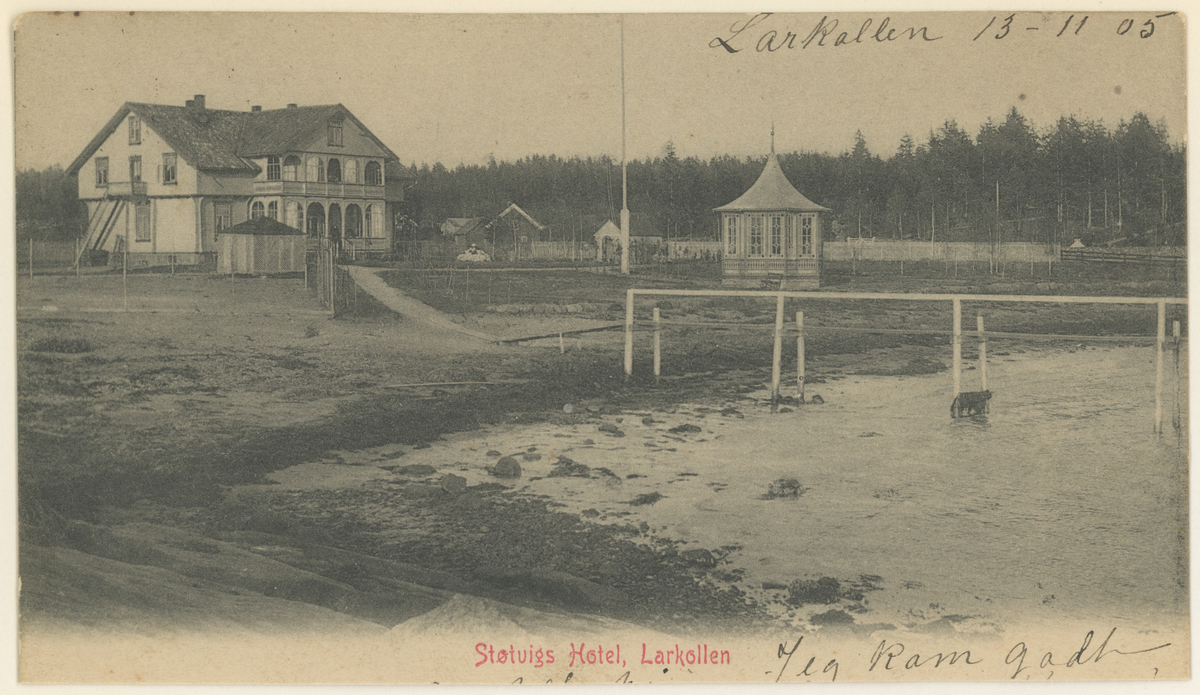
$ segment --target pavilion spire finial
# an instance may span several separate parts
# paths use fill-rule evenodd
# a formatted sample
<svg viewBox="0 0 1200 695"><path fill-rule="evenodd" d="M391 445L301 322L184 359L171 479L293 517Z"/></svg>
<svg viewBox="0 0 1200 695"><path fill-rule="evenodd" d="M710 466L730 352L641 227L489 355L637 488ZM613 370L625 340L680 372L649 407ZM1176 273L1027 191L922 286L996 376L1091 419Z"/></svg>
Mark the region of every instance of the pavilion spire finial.
<svg viewBox="0 0 1200 695"><path fill-rule="evenodd" d="M775 130L774 123L772 120L771 125L771 143L770 148L771 154L775 154Z"/></svg>

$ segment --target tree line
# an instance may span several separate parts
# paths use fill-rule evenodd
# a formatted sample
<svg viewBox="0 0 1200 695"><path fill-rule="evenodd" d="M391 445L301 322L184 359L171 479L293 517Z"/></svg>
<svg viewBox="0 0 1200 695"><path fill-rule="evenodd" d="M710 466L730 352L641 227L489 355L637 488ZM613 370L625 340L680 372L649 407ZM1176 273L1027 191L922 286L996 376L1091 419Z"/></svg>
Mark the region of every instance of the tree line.
<svg viewBox="0 0 1200 695"><path fill-rule="evenodd" d="M795 187L813 201L833 209L832 235L940 241L1023 241L1071 243L1074 237L1091 244L1124 239L1127 244L1184 244L1186 211L1186 147L1170 143L1165 125L1139 112L1111 129L1098 121L1066 116L1040 131L1014 107L1001 121L987 120L973 136L950 119L920 142L907 134L887 159L871 151L860 131L851 150L838 154L795 152L778 154L781 167ZM585 223L594 218L617 220L621 206L620 164L610 157L566 158L537 155L515 161L459 166L451 170L441 164L414 166L418 179L407 204L410 215L430 237L446 217L488 217L514 202L552 229L555 239L589 238L595 230ZM680 158L669 141L658 156L628 162L629 209L649 217L663 236L703 239L717 237L717 218L711 209L735 200L758 178L766 157Z"/></svg>
<svg viewBox="0 0 1200 695"><path fill-rule="evenodd" d="M812 200L833 210L830 235L945 241L1024 241L1069 243L1079 237L1090 245L1117 240L1136 245L1186 244L1186 146L1170 143L1165 125L1139 112L1110 129L1098 121L1066 116L1040 131L1014 107L1001 121L987 120L973 137L951 119L918 142L907 134L886 159L871 151L860 131L851 150L841 153L794 152L778 154L782 169L796 188ZM412 167L418 177L398 215L417 224L403 234L433 239L447 217L492 217L514 202L550 229L552 240L590 240L601 220L618 220L622 205L620 163L607 156L563 158L534 154L519 160L447 168L440 163ZM718 219L711 209L737 199L758 178L766 158L723 155L706 160L679 157L669 141L659 155L628 162L628 208L665 237L716 239ZM86 216L74 183L59 166L16 172L16 213L19 236L71 239L85 231Z"/></svg>

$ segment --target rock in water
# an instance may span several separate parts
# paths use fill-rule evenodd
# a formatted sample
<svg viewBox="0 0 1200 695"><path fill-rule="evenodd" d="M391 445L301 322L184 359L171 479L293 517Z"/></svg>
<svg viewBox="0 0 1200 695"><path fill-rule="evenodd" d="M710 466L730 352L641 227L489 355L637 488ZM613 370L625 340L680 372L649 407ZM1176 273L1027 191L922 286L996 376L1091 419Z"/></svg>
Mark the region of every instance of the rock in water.
<svg viewBox="0 0 1200 695"><path fill-rule="evenodd" d="M464 492L467 486L467 479L453 474L447 474L441 481L441 486L444 491L450 494L458 494Z"/></svg>
<svg viewBox="0 0 1200 695"><path fill-rule="evenodd" d="M496 464L488 469L492 476L504 478L519 478L522 474L521 466L516 459L510 456L506 456L498 460Z"/></svg>
<svg viewBox="0 0 1200 695"><path fill-rule="evenodd" d="M811 404L824 404L824 399L819 395L814 395L810 401Z"/></svg>
<svg viewBox="0 0 1200 695"><path fill-rule="evenodd" d="M701 432L701 428L698 426L690 424L683 424L668 430L671 433L679 434L682 433L697 433Z"/></svg>
<svg viewBox="0 0 1200 695"><path fill-rule="evenodd" d="M602 432L615 433L619 431L619 428L615 424L609 423L605 423L598 426L598 430Z"/></svg>

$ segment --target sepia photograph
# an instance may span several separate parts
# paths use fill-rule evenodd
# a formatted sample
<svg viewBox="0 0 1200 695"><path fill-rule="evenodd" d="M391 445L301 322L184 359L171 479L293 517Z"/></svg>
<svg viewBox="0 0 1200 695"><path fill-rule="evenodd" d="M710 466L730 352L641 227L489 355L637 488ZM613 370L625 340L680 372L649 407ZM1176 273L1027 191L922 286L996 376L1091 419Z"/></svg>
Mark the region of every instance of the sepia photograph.
<svg viewBox="0 0 1200 695"><path fill-rule="evenodd" d="M12 334L17 673L19 683L299 684L752 683L975 681L1186 681L1190 679L1187 30L1182 10L1098 10L921 12L805 7L803 12L575 13L218 12L31 12L12 16L13 77Z"/></svg>

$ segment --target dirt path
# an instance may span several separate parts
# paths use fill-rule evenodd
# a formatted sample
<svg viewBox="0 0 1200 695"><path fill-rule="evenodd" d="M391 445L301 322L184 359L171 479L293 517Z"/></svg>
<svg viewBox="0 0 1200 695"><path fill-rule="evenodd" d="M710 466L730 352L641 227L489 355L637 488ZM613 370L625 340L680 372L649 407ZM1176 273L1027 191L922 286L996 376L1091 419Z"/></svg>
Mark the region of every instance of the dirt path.
<svg viewBox="0 0 1200 695"><path fill-rule="evenodd" d="M498 342L499 337L466 328L454 322L449 316L405 295L400 291L390 286L376 275L379 269L357 266L345 266L353 279L362 289L393 311L407 318L492 343Z"/></svg>

